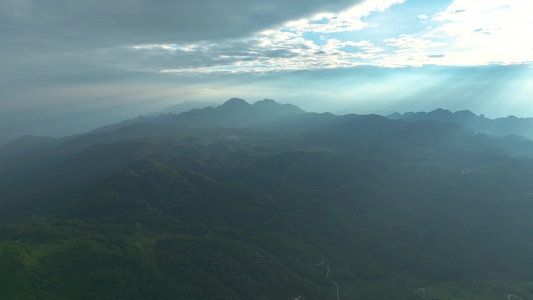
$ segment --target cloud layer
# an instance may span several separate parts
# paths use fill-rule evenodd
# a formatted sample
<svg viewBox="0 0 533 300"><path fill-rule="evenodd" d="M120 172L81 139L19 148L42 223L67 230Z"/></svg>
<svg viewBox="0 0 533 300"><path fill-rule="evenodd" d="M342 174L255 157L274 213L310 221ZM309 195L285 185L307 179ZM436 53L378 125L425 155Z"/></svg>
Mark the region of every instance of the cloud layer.
<svg viewBox="0 0 533 300"><path fill-rule="evenodd" d="M469 85L481 89L505 74L506 80L499 83L499 90L510 92L518 112L529 111L525 103L533 94L531 67L533 60L533 36L528 32L533 26L533 2L529 0L296 0L289 1L201 0L79 0L5 0L0 2L0 141L4 135L16 136L23 131L15 131L39 120L61 120L56 116L70 114L69 122L85 120L85 124L95 124L91 120L107 123L162 107L180 100L222 100L228 97L274 98L278 100L296 102L305 108L329 110L318 98L338 99L335 109L357 103L361 97L377 104L364 106L377 108L378 104L400 108L402 103L413 104L411 98L422 99L423 89L433 98L439 86L444 92L454 80L438 80L448 76L458 82L464 79L464 66L477 68L483 72L497 72L483 79L483 85ZM525 66L508 72L484 66ZM483 95L495 108L497 93ZM42 126L22 133L43 132ZM441 75L428 70L438 65ZM441 99L443 108L454 101ZM55 128L72 128L76 126L58 124ZM390 76L397 69L402 75Z"/></svg>
<svg viewBox="0 0 533 300"><path fill-rule="evenodd" d="M216 40L241 37L285 22L323 11L338 12L354 4L355 0L293 0L288 2L279 0L260 1L230 0L213 1L209 0L182 1L166 0L117 0L113 1L95 0L83 0L77 1L55 0L44 1L34 0L5 0L0 6L1 32L2 40L16 43L22 41L43 44L50 47L63 47L83 45L90 47L105 47L128 44L161 43L188 41Z"/></svg>
<svg viewBox="0 0 533 300"><path fill-rule="evenodd" d="M374 20L368 17L390 9L400 10L406 0L335 0L256 1L232 0L217 1L119 0L110 2L101 0L64 1L7 0L0 4L0 41L3 49L0 61L9 75L0 75L5 82L35 78L43 81L80 76L81 80L92 74L115 74L129 71L201 74L216 72L237 73L352 67L362 65L389 67L436 65L475 65L531 63L533 59L533 36L526 31L532 24L529 17L533 12L533 2L526 0L493 0L481 1L457 0L450 2L441 10L430 14L423 11L405 11L395 20ZM400 28L408 27L412 29L401 33Z"/></svg>
<svg viewBox="0 0 533 300"><path fill-rule="evenodd" d="M278 26L236 39L213 40L196 43L154 44L138 45L129 49L138 50L139 59L165 58L165 67L143 62L147 66L153 66L155 71L176 73L243 72L255 72L353 67L360 65L371 65L385 67L398 67L432 65L469 66L495 64L520 64L533 62L532 36L526 32L527 24L533 25L527 18L533 11L533 3L526 0L454 1L443 10L429 16L425 14L405 14L398 23L370 24L364 19L368 16L404 3L403 0L365 1L338 13L320 13L284 23ZM384 27L405 26L402 22L416 28L415 33L404 33L394 34L395 30L383 30Z"/></svg>

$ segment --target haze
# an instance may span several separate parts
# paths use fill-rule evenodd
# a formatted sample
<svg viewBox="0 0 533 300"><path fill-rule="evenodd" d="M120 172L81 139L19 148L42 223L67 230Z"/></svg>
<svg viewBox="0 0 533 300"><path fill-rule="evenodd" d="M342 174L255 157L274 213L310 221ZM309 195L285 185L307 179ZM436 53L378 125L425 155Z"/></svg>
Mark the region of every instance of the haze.
<svg viewBox="0 0 533 300"><path fill-rule="evenodd" d="M431 0L330 0L256 1L232 0L210 1L109 1L95 0L69 1L8 0L0 2L0 145L25 134L59 136L78 133L99 126L161 109L166 106L189 100L222 102L232 97L240 97L252 102L266 98L297 105L309 111L323 111L385 114L395 112L430 110L441 107L452 110L466 109L491 117L514 115L521 117L533 116L531 101L533 94L533 37L529 31L532 26L533 2L526 0Z"/></svg>

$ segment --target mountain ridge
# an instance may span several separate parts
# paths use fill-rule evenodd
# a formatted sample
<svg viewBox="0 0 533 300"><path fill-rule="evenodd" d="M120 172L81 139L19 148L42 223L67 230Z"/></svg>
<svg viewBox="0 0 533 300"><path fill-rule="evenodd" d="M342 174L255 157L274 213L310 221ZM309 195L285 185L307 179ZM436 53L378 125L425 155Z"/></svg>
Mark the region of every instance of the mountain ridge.
<svg viewBox="0 0 533 300"><path fill-rule="evenodd" d="M519 118L515 116L510 116L503 118L490 119L485 117L483 114L477 115L468 110L462 110L454 112L440 108L429 112L407 112L402 114L396 113L387 116L388 118L395 119L400 119L408 121L425 121L448 122L452 122L469 127L473 130L482 133L499 136L516 135L525 137L529 139L533 139L533 118Z"/></svg>
<svg viewBox="0 0 533 300"><path fill-rule="evenodd" d="M300 110L267 100L252 105L235 98L224 106L191 110L182 117L169 114L75 137L45 149L29 152L0 164L0 177L19 176L0 181L0 267L0 292L10 299L300 299L388 299L395 300L432 299L503 299L511 294L526 300L533 300L532 222L533 141L513 136L490 136L453 122L393 120L379 115L292 113ZM214 118L211 124L238 124L234 127L194 126L195 118ZM252 111L257 120L229 120ZM258 120L264 113L271 121Z"/></svg>
<svg viewBox="0 0 533 300"><path fill-rule="evenodd" d="M26 136L4 145L0 146L0 164L5 163L10 164L10 160L16 159L20 156L39 150L45 150L68 142L70 146L65 144L60 152L65 154L72 153L99 142L113 142L136 137L147 136L146 130L153 128L162 134L172 132L171 128L182 127L234 127L241 128L268 123L292 114L307 113L296 106L288 104L280 104L272 100L264 100L258 101L251 105L242 99L233 98L216 108L212 107L198 108L176 115L171 113L161 114L154 116L143 116L100 127L83 134L59 138L40 137ZM124 128L134 129L135 125L138 130L123 130L123 134L112 134ZM68 150L69 146L73 150ZM32 158L22 158L26 160Z"/></svg>
<svg viewBox="0 0 533 300"><path fill-rule="evenodd" d="M219 103L206 101L196 101L189 100L173 105L168 106L158 111L146 114L143 115L146 117L152 117L157 116L161 114L166 114L170 113L174 114L178 114L195 109L203 108L208 107L216 107L220 105Z"/></svg>
<svg viewBox="0 0 533 300"><path fill-rule="evenodd" d="M512 136L500 137L484 134L482 128L497 127L499 120L491 120L468 111L461 111L453 113L448 110L438 109L428 113L415 113L395 114L387 116L350 114L339 116L327 113L319 114L306 112L296 106L289 104L282 104L270 99L261 100L251 104L240 98L232 98L216 108L210 107L195 109L177 115L171 114L162 114L155 117L141 117L102 127L81 135L59 138L25 137L0 147L0 184L12 181L19 177L42 169L69 158L76 153L99 143L112 143L134 138L164 135L179 134L211 128L262 128L268 130L280 130L294 133L310 131L335 132L332 136L337 136L341 131L345 134L364 134L368 140L375 140L372 135L393 125L386 120L416 123L422 122L451 123L466 127L473 132L464 135L462 144L472 149L489 150L494 153L527 157L533 157L533 148L531 141ZM420 136L407 132L399 133L409 127L399 123L389 130L391 140L400 142L399 137L403 138L403 142L416 143ZM442 132L459 129L444 129L445 125L435 125L429 124L423 133L418 129L419 133L429 138L434 135L432 143L441 144L436 137ZM525 131L520 125L530 119L507 118L516 125L507 128L515 134ZM411 125L412 129L425 127ZM434 128L434 132L429 132L427 128Z"/></svg>

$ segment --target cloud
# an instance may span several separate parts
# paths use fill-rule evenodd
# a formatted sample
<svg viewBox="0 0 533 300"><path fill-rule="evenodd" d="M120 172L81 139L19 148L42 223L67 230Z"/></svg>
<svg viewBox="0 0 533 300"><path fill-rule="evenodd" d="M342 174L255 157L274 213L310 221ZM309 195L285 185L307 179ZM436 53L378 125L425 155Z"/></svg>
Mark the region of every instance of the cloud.
<svg viewBox="0 0 533 300"><path fill-rule="evenodd" d="M369 25L362 21L361 18L369 15L370 13L382 11L393 5L402 3L406 0L374 0L372 1L364 1L359 4L337 14L335 13L323 13L317 14L309 18L304 18L297 20L288 22L283 25L283 29L298 32L313 32L328 33L341 32L358 31Z"/></svg>
<svg viewBox="0 0 533 300"><path fill-rule="evenodd" d="M373 56L375 52L379 52L380 48L367 41L342 41L335 39L328 39L319 45L298 35L288 32L264 31L249 39L243 40L227 40L224 44L212 43L177 45L150 45L147 49L147 60L154 56L154 52L162 52L167 58L164 64L160 58L151 63L147 61L140 61L141 65L151 65L156 72L185 74L190 73L202 73L206 74L215 73L261 73L269 71L310 70L314 69L348 67L361 64L360 60L366 57ZM136 52L145 47L133 47L131 51ZM352 51L346 51L348 47Z"/></svg>
<svg viewBox="0 0 533 300"><path fill-rule="evenodd" d="M338 13L363 0L296 0L292 1L270 0L247 1L243 0L204 0L186 1L164 0L116 0L112 1L96 0L69 1L65 0L0 0L0 64L2 68L0 75L0 111L7 112L11 102L23 103L28 108L49 100L24 94L23 90L36 90L50 86L65 87L82 84L88 85L115 82L137 81L148 73L169 69L186 69L214 67L237 67L241 64L250 65L250 60L271 63L271 59L288 59L296 54L287 46L296 44L296 52L305 50L305 43L295 40L280 49L267 49L268 45L261 46L259 42L267 43L267 38L255 37L260 33L273 28L278 28L286 22L311 16L321 12ZM260 53L253 54L254 49L261 49Z"/></svg>
<svg viewBox="0 0 533 300"><path fill-rule="evenodd" d="M435 65L462 66L471 66L497 64L503 65L514 64L533 64L533 38L528 29L533 27L533 2L526 0L486 0L482 1L460 0L455 0L443 11L436 13L431 19L425 15L417 15L427 26L418 29L415 33L405 34L385 39L387 46L381 46L385 50L379 59L374 59L371 64L392 67Z"/></svg>
<svg viewBox="0 0 533 300"><path fill-rule="evenodd" d="M391 27L402 28L397 21L368 25L365 18L373 13L384 11L397 4L402 4L406 0L328 1L255 1L233 0L215 1L200 0L192 2L163 0L149 2L145 0L105 2L101 0L85 0L74 2L62 0L39 1L35 0L7 0L0 4L0 39L4 53L0 58L4 72L0 78L14 86L33 80L35 85L54 82L119 80L130 78L133 72L195 74L253 72L349 67L360 65L372 65L388 67L409 66L421 66L427 64L452 65L502 64L531 62L533 39L527 31L533 3L528 0L490 0L482 1L456 0L440 13L431 12L432 18L425 14L412 14L427 23L415 33L384 36ZM359 38L357 33L363 31L364 35ZM340 38L334 34L346 34Z"/></svg>
<svg viewBox="0 0 533 300"><path fill-rule="evenodd" d="M310 19L303 19L286 23L285 26L288 30L299 32L315 32L324 33L343 32L360 30L369 25L355 17L349 16L344 16L340 17L335 14L319 14Z"/></svg>
<svg viewBox="0 0 533 300"><path fill-rule="evenodd" d="M532 37L526 31L532 4L525 0L502 1L504 0L477 1L457 0L453 2L443 11L435 13L432 19L425 14L416 15L428 25L419 26L416 33L387 37L380 35L366 39L357 39L357 32L367 30L366 37L372 29L386 32L385 26L398 26L398 24L381 23L382 29L366 24L363 18L373 13L385 10L396 4L402 4L404 0L384 0L380 1L365 1L337 13L321 13L283 23L277 27L255 33L245 38L217 40L206 42L179 44L139 45L136 49L144 48L146 57L159 60L160 65L144 62L154 67L154 71L177 73L206 73L214 72L225 73L282 71L287 70L307 70L325 68L339 68L366 65L389 67L436 65L473 65L526 63L532 61ZM352 38L341 39L334 37L336 33L352 33ZM316 38L307 37L311 32Z"/></svg>
<svg viewBox="0 0 533 300"><path fill-rule="evenodd" d="M228 0L213 1L209 0L182 1L164 0L153 1L143 0L116 0L111 2L102 0L83 0L77 1L55 0L44 1L34 0L5 0L0 5L0 18L2 22L2 40L16 42L22 40L44 43L45 40L55 43L59 42L61 47L71 45L85 45L89 47L107 47L113 45L160 43L186 41L214 40L239 37L279 25L287 21L297 19L320 12L337 12L354 5L358 0L334 0L330 1L312 0L294 0L289 2L278 0L262 1Z"/></svg>
<svg viewBox="0 0 533 300"><path fill-rule="evenodd" d="M441 42L435 42L429 39L417 38L417 35L409 35L403 34L399 36L401 37L388 39L384 40L390 45L402 49L423 49L441 46L444 44Z"/></svg>
<svg viewBox="0 0 533 300"><path fill-rule="evenodd" d="M190 44L207 42L220 43L224 40L246 38L258 32L278 27L289 21L314 15L320 12L338 12L352 6L362 0L299 0L289 1L273 0L265 1L223 0L217 1L205 0L185 1L163 0L152 1L144 0L116 0L112 1L96 0L69 1L65 0L6 0L0 2L0 43L2 50L0 57L0 65L8 67L4 72L17 73L20 68L26 69L28 73L38 73L49 65L77 65L78 69L84 68L86 60L92 64L106 66L107 60L126 46L157 44ZM128 62L119 58L119 65L127 66ZM49 72L56 72L55 68L49 68Z"/></svg>
<svg viewBox="0 0 533 300"><path fill-rule="evenodd" d="M165 73L198 73L225 72L229 73L304 70L328 68L350 67L369 63L383 49L366 40L340 40L326 36L330 33L359 31L368 25L360 20L373 12L382 11L395 4L401 3L405 0L365 1L339 13L322 13L313 15L309 17L286 22L276 28L260 31L245 38L203 41L196 43L164 44L138 45L131 47L130 50L137 50L140 57L157 59L161 63L144 61L143 64ZM303 34L320 33L325 34L320 41L305 38Z"/></svg>
<svg viewBox="0 0 533 300"><path fill-rule="evenodd" d="M459 53L450 56L445 62L459 64L483 64L494 63L505 64L528 63L533 62L533 37L528 29L533 27L533 21L531 17L533 13L533 2L526 0L491 0L481 1L455 0L446 10L436 15L433 19L443 24L433 31L445 35L451 39L450 44L453 48L463 50Z"/></svg>

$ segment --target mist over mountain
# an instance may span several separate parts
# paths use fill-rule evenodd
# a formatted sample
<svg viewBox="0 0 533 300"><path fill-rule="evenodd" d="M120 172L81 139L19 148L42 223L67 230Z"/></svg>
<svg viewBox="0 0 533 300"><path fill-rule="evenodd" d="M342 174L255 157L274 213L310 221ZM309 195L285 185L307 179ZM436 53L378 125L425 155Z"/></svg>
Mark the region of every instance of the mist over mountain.
<svg viewBox="0 0 533 300"><path fill-rule="evenodd" d="M137 123L148 124L154 124L167 126L206 127L246 127L274 121L279 118L294 114L304 113L305 111L291 104L280 104L272 100L267 99L250 104L243 99L235 98L231 98L221 105L216 107L209 106L204 108L199 108L176 114L172 113L160 114L156 116L142 116L115 124L98 128L92 131L94 133L109 131L122 127Z"/></svg>
<svg viewBox="0 0 533 300"><path fill-rule="evenodd" d="M199 109L209 107L216 107L220 105L219 103L206 101L184 101L184 102L166 107L163 109L156 112L153 112L145 115L146 117L150 117L157 116L161 114L166 114L170 113L174 114L178 114L189 111L195 109Z"/></svg>
<svg viewBox="0 0 533 300"><path fill-rule="evenodd" d="M518 118L514 116L509 116L505 118L490 119L485 117L484 115L476 115L470 111L465 110L453 112L443 109L437 109L430 112L407 112L403 114L396 113L388 116L386 116L392 119L400 119L410 121L426 121L447 122L451 122L466 126L477 132L500 136L516 135L525 137L529 139L533 139L533 118Z"/></svg>
<svg viewBox="0 0 533 300"><path fill-rule="evenodd" d="M61 138L23 137L0 148L0 274L9 279L0 282L0 293L11 299L45 298L56 299L151 299L413 299L507 299L508 295L533 300L533 269L530 215L533 211L533 141L518 136L526 119L507 127L505 136L472 127L496 121L466 112L438 111L389 116L348 114L342 116L306 112L293 105L264 100L252 104L234 97L220 106L195 109L178 114L169 113L135 118L96 129L83 134Z"/></svg>
<svg viewBox="0 0 533 300"><path fill-rule="evenodd" d="M199 300L533 300L533 125L533 50L533 0L434 0L277 0L115 1L91 0L76 1L8 0L0 4L0 300L121 300L170 299Z"/></svg>

